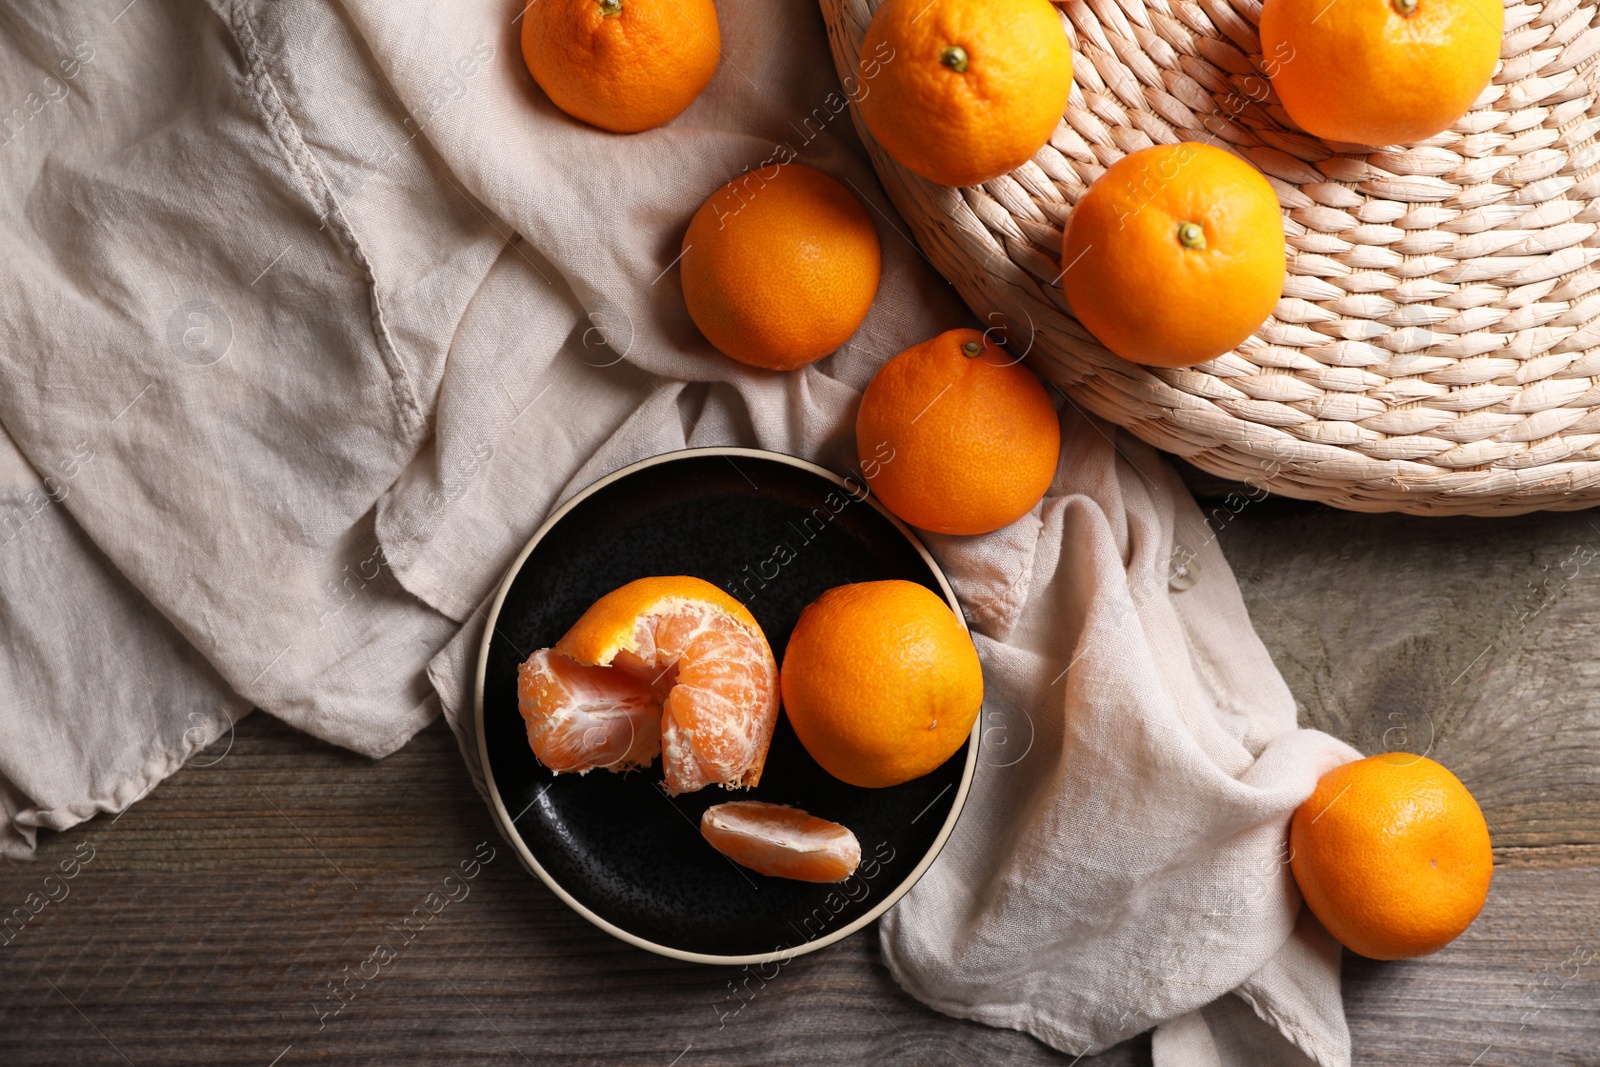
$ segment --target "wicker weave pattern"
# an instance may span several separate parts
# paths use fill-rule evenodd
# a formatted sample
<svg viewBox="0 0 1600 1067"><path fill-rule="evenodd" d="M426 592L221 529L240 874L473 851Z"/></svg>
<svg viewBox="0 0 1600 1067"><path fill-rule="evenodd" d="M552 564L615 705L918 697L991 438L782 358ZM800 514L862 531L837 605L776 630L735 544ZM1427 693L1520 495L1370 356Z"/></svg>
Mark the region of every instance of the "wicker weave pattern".
<svg viewBox="0 0 1600 1067"><path fill-rule="evenodd" d="M932 185L893 164L856 119L886 188L928 256L978 313L1031 340L1030 361L1085 408L1220 476L1355 510L1491 514L1586 507L1600 502L1600 111L1592 72L1600 46L1595 0L1556 0L1507 6L1502 61L1491 85L1454 129L1416 145L1378 149L1325 143L1293 127L1262 74L1255 0L1067 0L1059 5L1075 52L1074 86L1067 111L1050 143L1019 170L978 187L956 190ZM1285 209L1290 278L1274 315L1245 346L1207 363L1183 370L1144 369L1108 353L1072 317L1059 287L1062 230L1073 203L1111 162L1138 148L1183 140L1206 141L1234 151L1264 172ZM878 0L821 0L839 73L852 98L872 89L854 80L859 44Z"/></svg>

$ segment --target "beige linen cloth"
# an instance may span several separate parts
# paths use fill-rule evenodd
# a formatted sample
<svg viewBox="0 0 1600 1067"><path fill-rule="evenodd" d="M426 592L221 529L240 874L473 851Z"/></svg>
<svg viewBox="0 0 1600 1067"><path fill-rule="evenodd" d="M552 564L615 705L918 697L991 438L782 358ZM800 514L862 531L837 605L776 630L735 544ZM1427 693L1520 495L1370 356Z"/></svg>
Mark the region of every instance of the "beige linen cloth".
<svg viewBox="0 0 1600 1067"><path fill-rule="evenodd" d="M486 597L517 550L551 507L605 471L670 448L737 441L847 466L858 390L888 356L966 318L887 207L849 125L815 7L805 2L722 0L724 58L709 91L671 127L624 138L571 123L534 88L517 55L518 0L453 5L406 0L119 0L97 5L10 0L0 5L0 737L0 850L25 858L37 833L126 808L256 706L323 739L377 757L395 750L442 709L471 753L467 676ZM939 1010L1029 1031L1073 1055L1157 1026L1154 1058L1164 1066L1349 1062L1335 950L1314 923L1303 923L1281 851L1285 820L1321 772L1354 753L1296 725L1293 702L1253 632L1226 564L1187 494L1154 454L1064 405L1064 468L1040 511L992 537L934 542L968 607L986 667L985 754L966 814L940 861L883 925L883 952L903 985ZM847 183L872 207L885 253L884 279L869 321L842 351L801 373L751 373L710 350L686 318L673 265L688 217L710 191L780 148Z"/></svg>

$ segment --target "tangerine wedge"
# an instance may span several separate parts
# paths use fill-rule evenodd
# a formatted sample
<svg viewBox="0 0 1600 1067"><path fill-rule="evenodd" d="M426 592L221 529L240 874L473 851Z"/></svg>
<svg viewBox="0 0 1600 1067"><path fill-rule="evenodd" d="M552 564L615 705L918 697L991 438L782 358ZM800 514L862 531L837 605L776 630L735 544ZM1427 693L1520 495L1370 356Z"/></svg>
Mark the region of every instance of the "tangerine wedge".
<svg viewBox="0 0 1600 1067"><path fill-rule="evenodd" d="M709 582L689 576L639 578L607 594L590 607L552 649L538 650L519 669L519 708L527 724L529 743L540 762L556 773L582 772L601 767L619 771L648 764L660 752L667 790L677 795L715 784L744 789L759 783L779 710L779 674L772 651L758 623L742 604Z"/></svg>
<svg viewBox="0 0 1600 1067"><path fill-rule="evenodd" d="M555 773L584 773L596 767L622 771L649 765L661 751L661 706L650 686L611 668L582 664L549 648L534 652L519 668L519 707L526 722L529 743L540 762Z"/></svg>
<svg viewBox="0 0 1600 1067"><path fill-rule="evenodd" d="M702 814L701 833L714 848L738 864L765 875L812 882L828 883L843 881L856 871L862 854L858 840L848 828L793 807L758 801L733 801L712 806Z"/></svg>

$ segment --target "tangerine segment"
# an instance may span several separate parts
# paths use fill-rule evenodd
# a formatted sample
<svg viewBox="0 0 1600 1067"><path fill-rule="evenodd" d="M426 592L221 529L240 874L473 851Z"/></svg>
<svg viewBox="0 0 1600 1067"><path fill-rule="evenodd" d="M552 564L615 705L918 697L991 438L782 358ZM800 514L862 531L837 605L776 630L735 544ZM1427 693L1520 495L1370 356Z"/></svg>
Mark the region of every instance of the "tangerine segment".
<svg viewBox="0 0 1600 1067"><path fill-rule="evenodd" d="M584 773L598 767L621 771L648 765L661 751L661 708L649 686L624 673L606 668L581 664L551 649L535 651L519 668L518 687L519 709L525 720L530 746L541 763L555 773Z"/></svg>
<svg viewBox="0 0 1600 1067"><path fill-rule="evenodd" d="M712 783L744 788L758 784L776 721L779 702L777 666L760 628L752 631L733 617L708 606L688 601L665 614L646 615L637 620L635 648L618 650L611 667L652 687L662 698L661 737L665 780L670 793L692 792Z"/></svg>
<svg viewBox="0 0 1600 1067"><path fill-rule="evenodd" d="M641 578L599 599L557 643L554 651L576 662L616 674L618 687L631 685L633 693L647 693L657 711L665 782L670 793L692 792L712 783L739 788L758 784L779 711L779 672L772 651L756 620L743 605L717 587L691 576Z"/></svg>
<svg viewBox="0 0 1600 1067"><path fill-rule="evenodd" d="M811 882L840 882L850 877L860 864L861 852L858 840L848 828L789 806L756 801L734 801L711 806L701 817L701 833L714 848L735 862L765 875Z"/></svg>

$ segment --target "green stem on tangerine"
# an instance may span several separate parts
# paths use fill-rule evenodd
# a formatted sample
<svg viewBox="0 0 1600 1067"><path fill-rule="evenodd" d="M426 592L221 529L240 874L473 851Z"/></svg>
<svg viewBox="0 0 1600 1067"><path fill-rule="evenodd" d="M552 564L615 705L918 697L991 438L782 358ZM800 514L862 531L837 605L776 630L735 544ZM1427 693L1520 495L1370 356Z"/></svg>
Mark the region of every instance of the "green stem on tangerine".
<svg viewBox="0 0 1600 1067"><path fill-rule="evenodd" d="M1409 17L1415 13L1419 6L1419 0L1391 0L1391 6L1397 13L1403 17Z"/></svg>
<svg viewBox="0 0 1600 1067"><path fill-rule="evenodd" d="M963 355L967 358L975 358L983 353L984 347L979 341L967 341L962 344L961 349Z"/></svg>
<svg viewBox="0 0 1600 1067"><path fill-rule="evenodd" d="M603 18L613 18L618 16L622 13L623 7L622 0L599 0L599 7Z"/></svg>
<svg viewBox="0 0 1600 1067"><path fill-rule="evenodd" d="M1200 225L1190 220L1179 224L1176 235L1179 242L1186 248L1198 250L1206 247L1204 232Z"/></svg>
<svg viewBox="0 0 1600 1067"><path fill-rule="evenodd" d="M940 55L940 63L956 73L963 73L968 69L969 57L967 51L959 45L952 45L945 48Z"/></svg>

